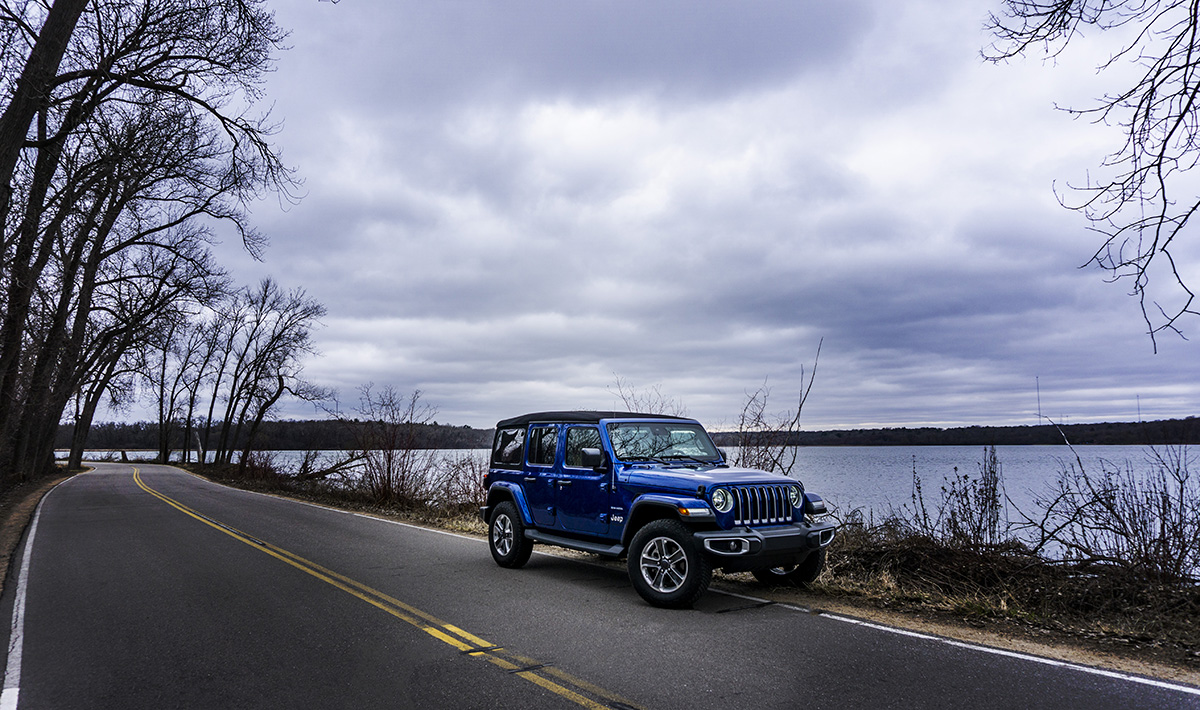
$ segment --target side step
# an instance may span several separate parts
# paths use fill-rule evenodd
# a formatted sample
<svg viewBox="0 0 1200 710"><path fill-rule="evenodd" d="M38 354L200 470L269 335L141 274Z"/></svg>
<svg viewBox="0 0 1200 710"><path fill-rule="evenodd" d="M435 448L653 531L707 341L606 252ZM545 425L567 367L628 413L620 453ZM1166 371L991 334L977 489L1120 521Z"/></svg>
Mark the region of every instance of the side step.
<svg viewBox="0 0 1200 710"><path fill-rule="evenodd" d="M528 529L524 532L526 538L538 543L550 544L567 548L601 555L608 557L618 557L625 552L624 546L620 544L607 545L603 543L591 542L549 534L541 531Z"/></svg>

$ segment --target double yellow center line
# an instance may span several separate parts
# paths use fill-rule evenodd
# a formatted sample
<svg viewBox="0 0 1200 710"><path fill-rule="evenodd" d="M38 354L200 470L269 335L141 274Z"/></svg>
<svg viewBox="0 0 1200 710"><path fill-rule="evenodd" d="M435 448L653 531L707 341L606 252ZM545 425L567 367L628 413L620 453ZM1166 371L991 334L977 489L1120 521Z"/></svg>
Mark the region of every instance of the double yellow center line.
<svg viewBox="0 0 1200 710"><path fill-rule="evenodd" d="M583 707L595 710L618 708L643 709L618 696L554 667L514 653L375 589L317 564L300 556L220 522L148 486L143 480L138 469L134 468L134 481L139 488L187 515L351 595L417 628L431 636L455 648L463 655L483 659L504 670L544 688Z"/></svg>

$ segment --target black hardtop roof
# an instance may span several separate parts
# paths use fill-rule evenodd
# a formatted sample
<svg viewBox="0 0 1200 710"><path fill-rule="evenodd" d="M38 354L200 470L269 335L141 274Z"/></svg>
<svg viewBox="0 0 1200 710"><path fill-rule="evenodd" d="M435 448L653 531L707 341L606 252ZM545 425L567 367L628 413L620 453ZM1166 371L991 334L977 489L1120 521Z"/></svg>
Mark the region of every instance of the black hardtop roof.
<svg viewBox="0 0 1200 710"><path fill-rule="evenodd" d="M509 428L516 426L526 426L532 423L556 423L560 422L577 423L597 423L603 419L637 419L641 418L686 421L695 421L689 418L667 415L631 412L609 411L591 411L578 410L574 411L553 411L530 413L503 420L497 423L496 429Z"/></svg>

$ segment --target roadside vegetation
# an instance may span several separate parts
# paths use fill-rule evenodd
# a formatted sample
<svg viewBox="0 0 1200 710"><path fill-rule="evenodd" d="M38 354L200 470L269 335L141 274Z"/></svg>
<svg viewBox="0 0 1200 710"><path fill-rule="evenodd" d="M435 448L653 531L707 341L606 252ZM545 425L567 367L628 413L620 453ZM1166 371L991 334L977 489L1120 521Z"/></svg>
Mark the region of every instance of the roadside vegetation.
<svg viewBox="0 0 1200 710"><path fill-rule="evenodd" d="M911 502L880 517L859 509L833 511L839 522L839 535L830 550L827 569L810 591L826 596L867 600L879 607L962 621L975 626L1001 626L1092 641L1108 647L1134 649L1193 669L1200 668L1200 595L1200 484L1191 473L1192 458L1186 447L1149 448L1144 464L1103 462L1094 470L1077 458L1062 465L1057 477L1035 499L1033 510L1017 510L1004 494L1001 467L993 446L985 449L976 475L957 473L944 480L936 500L927 500L919 474L914 470Z"/></svg>
<svg viewBox="0 0 1200 710"><path fill-rule="evenodd" d="M404 396L389 386L379 389L364 384L355 413L360 415L353 420L343 420L354 441L354 448L336 453L309 451L296 464L286 465L270 452L250 452L243 461L214 464L185 464L185 468L225 483L300 497L326 504L398 516L470 532L482 532L485 526L474 519L484 502L483 478L487 471L487 458L478 450L439 450L426 448L425 436L437 410L422 402L419 390Z"/></svg>

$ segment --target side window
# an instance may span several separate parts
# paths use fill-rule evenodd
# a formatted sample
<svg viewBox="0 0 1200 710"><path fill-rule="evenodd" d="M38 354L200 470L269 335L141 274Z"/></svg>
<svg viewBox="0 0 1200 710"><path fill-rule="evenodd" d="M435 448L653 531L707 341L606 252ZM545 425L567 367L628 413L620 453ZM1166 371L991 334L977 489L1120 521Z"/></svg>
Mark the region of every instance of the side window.
<svg viewBox="0 0 1200 710"><path fill-rule="evenodd" d="M599 429L592 427L573 427L567 430L565 449L565 458L566 466L579 468L583 467L582 458L582 448L602 448Z"/></svg>
<svg viewBox="0 0 1200 710"><path fill-rule="evenodd" d="M496 431L492 454L492 461L494 466L509 468L520 468L523 454L525 438L525 428L510 428Z"/></svg>
<svg viewBox="0 0 1200 710"><path fill-rule="evenodd" d="M530 443L528 457L528 463L538 465L553 465L555 461L558 433L558 427L534 427L530 433Z"/></svg>

